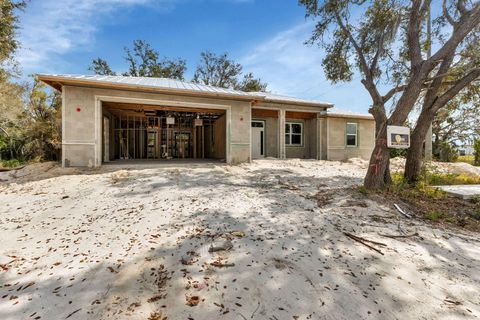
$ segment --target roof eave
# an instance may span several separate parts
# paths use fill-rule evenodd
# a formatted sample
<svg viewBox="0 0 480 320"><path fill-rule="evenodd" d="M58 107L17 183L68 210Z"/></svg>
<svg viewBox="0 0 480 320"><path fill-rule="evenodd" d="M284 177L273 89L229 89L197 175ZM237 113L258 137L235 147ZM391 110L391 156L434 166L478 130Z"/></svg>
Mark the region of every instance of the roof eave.
<svg viewBox="0 0 480 320"><path fill-rule="evenodd" d="M369 115L365 115L345 114L327 113L326 116L326 117L335 118L342 118L359 119L370 120L374 120L373 116Z"/></svg>
<svg viewBox="0 0 480 320"><path fill-rule="evenodd" d="M194 90L169 88L163 88L126 83L113 83L104 81L84 79L76 79L68 77L63 77L59 75L36 74L37 79L42 81L48 85L61 92L64 85L101 88L106 89L129 90L131 91L138 90L149 92L168 94L174 94L210 98L221 98L231 100L272 103L279 103L287 105L306 106L312 107L331 108L334 106L333 104L317 102L301 101L293 101L286 99L269 99L262 94L249 93L241 94L233 94L217 92L206 92Z"/></svg>
<svg viewBox="0 0 480 320"><path fill-rule="evenodd" d="M219 93L211 92L201 92L193 90L168 88L161 88L131 84L115 83L110 83L102 81L93 81L86 79L81 80L62 77L37 74L36 76L38 80L40 80L54 88L60 91L63 85L94 87L108 89L137 90L168 94L178 94L192 96L218 98L223 98L231 100L240 100L251 101L261 99L263 98L261 96L245 94L246 95L238 94Z"/></svg>

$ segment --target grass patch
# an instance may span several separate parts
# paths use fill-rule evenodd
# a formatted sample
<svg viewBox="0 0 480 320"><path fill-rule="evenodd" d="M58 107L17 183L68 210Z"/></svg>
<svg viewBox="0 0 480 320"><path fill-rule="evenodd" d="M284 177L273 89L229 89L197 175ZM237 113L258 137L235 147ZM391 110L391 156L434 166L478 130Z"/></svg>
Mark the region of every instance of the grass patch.
<svg viewBox="0 0 480 320"><path fill-rule="evenodd" d="M444 215L440 212L436 211L430 211L426 213L424 217L425 217L425 219L432 221L437 221L443 218Z"/></svg>
<svg viewBox="0 0 480 320"><path fill-rule="evenodd" d="M432 188L429 184L422 181L418 183L414 186L409 185L404 177L402 173L392 173L392 186L390 187L390 191L403 197L414 198L419 196L426 197L434 199L443 199L448 195L444 191L436 188Z"/></svg>
<svg viewBox="0 0 480 320"><path fill-rule="evenodd" d="M480 221L480 210L477 211L472 214L472 218L476 219L476 220Z"/></svg>
<svg viewBox="0 0 480 320"><path fill-rule="evenodd" d="M6 168L12 168L17 167L23 165L27 163L26 161L22 161L17 159L14 159L10 160L1 160L0 162L0 166Z"/></svg>
<svg viewBox="0 0 480 320"><path fill-rule="evenodd" d="M472 165L473 165L474 161L474 156L472 155L467 155L465 156L460 156L458 157L456 162L463 162L468 163Z"/></svg>
<svg viewBox="0 0 480 320"><path fill-rule="evenodd" d="M461 174L443 173L427 172L423 172L420 180L417 184L417 188L424 189L431 186L440 185L461 185L476 184L480 184L480 176ZM392 173L392 181L394 186L404 188L409 186L404 177L402 172Z"/></svg>
<svg viewBox="0 0 480 320"><path fill-rule="evenodd" d="M430 172L426 174L426 183L429 185L451 185L474 184L480 184L480 176L467 175L463 174L450 174L430 173Z"/></svg>
<svg viewBox="0 0 480 320"><path fill-rule="evenodd" d="M470 201L475 204L480 204L480 196L475 196L471 198Z"/></svg>
<svg viewBox="0 0 480 320"><path fill-rule="evenodd" d="M392 173L392 184L387 190L377 191L369 191L360 186L358 190L363 196L368 197L375 201L383 203L389 203L393 208L393 204L398 204L404 209L418 218L429 222L436 225L453 226L475 231L480 232L480 197L468 200L461 199L448 196L446 192L432 187L433 183L438 184L465 184L479 181L474 178L460 175L424 173L422 175L422 180L414 186L408 184L402 173Z"/></svg>

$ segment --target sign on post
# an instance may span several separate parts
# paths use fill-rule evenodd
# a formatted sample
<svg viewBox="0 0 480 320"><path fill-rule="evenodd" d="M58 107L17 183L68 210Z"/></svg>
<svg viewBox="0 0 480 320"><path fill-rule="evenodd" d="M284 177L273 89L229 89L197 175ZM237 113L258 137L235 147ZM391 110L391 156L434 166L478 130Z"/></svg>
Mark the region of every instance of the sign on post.
<svg viewBox="0 0 480 320"><path fill-rule="evenodd" d="M410 128L401 126L387 126L387 145L389 148L406 149L410 147Z"/></svg>

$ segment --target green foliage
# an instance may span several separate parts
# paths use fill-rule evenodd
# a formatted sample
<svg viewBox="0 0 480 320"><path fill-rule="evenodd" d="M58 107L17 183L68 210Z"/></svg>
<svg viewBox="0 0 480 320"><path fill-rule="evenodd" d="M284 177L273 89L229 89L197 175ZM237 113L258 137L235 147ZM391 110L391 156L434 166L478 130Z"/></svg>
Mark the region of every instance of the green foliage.
<svg viewBox="0 0 480 320"><path fill-rule="evenodd" d="M438 158L440 161L445 162L453 162L457 161L459 155L456 147L454 144L447 141L444 141L438 144L437 143L434 153Z"/></svg>
<svg viewBox="0 0 480 320"><path fill-rule="evenodd" d="M229 88L244 91L265 91L267 86L261 79L254 77L253 73L246 73L241 80L242 68L241 64L237 63L233 60L229 58L228 53L224 53L219 55L206 51L201 53L201 60L196 70L192 82L224 88Z"/></svg>
<svg viewBox="0 0 480 320"><path fill-rule="evenodd" d="M19 25L19 19L17 13L18 10L24 9L26 5L26 1L0 0L0 65L3 65L5 61L11 59L12 55L18 48L19 44L16 38Z"/></svg>
<svg viewBox="0 0 480 320"><path fill-rule="evenodd" d="M480 166L480 139L476 139L478 140L475 140L473 145L474 153L474 159L473 164L476 166Z"/></svg>
<svg viewBox="0 0 480 320"><path fill-rule="evenodd" d="M480 194L479 196L475 196L470 199L471 202L475 204L480 204Z"/></svg>
<svg viewBox="0 0 480 320"><path fill-rule="evenodd" d="M434 153L443 142L467 144L472 142L472 137L480 133L475 131L480 130L478 126L480 122L480 82L472 82L472 83L458 94L443 107L437 113L432 124L432 131L434 138Z"/></svg>
<svg viewBox="0 0 480 320"><path fill-rule="evenodd" d="M322 63L326 77L334 83L346 81L351 81L356 68L362 70L362 59L359 59L357 49L361 50L366 61L376 61L389 67L380 69L378 64L372 71L374 77L378 78L384 74L391 72L388 76L392 80L394 73L400 74L399 68L404 68L403 64L395 64L391 61L399 58L404 50L393 50L392 45L397 38L397 32L400 28L402 16L406 13L404 2L397 0L379 0L368 2L363 1L331 0L322 1L314 0L300 0L299 4L305 6L307 16L317 17L317 23L311 37L307 43L312 44L318 43L323 47L326 53ZM355 15L362 18L351 24L351 12L356 12ZM350 36L354 38L356 43L354 44ZM355 49L355 44L361 47Z"/></svg>
<svg viewBox="0 0 480 320"><path fill-rule="evenodd" d="M406 198L416 198L421 195L429 198L436 199L441 199L446 197L446 193L439 189L430 187L429 183L425 181L421 181L414 186L411 186L405 178L403 174L398 172L392 173L392 184L389 190Z"/></svg>
<svg viewBox="0 0 480 320"><path fill-rule="evenodd" d="M186 69L186 61L182 59L170 59L166 58L160 59L159 53L150 46L150 44L143 40L134 40L132 49L125 47L126 56L125 58L129 66L128 72L124 73L125 76L148 77L159 77L183 80Z"/></svg>
<svg viewBox="0 0 480 320"><path fill-rule="evenodd" d="M480 184L480 177L472 175L458 174L448 174L432 173L428 173L426 177L425 181L427 185L455 185L476 184Z"/></svg>
<svg viewBox="0 0 480 320"><path fill-rule="evenodd" d="M472 216L473 218L480 221L480 210L477 211L472 214Z"/></svg>
<svg viewBox="0 0 480 320"><path fill-rule="evenodd" d="M17 92L18 96L13 97L6 102L11 103L15 103L19 104L20 111L17 111L14 116L7 118L4 116L0 126L2 134L0 134L0 157L3 159L25 161L32 159L47 160L58 160L61 143L61 97L57 92L53 92L42 83L34 79L33 84L22 87L22 92ZM12 87L10 82L0 83L0 90L2 86ZM23 100L17 101L23 97Z"/></svg>
<svg viewBox="0 0 480 320"><path fill-rule="evenodd" d="M430 211L426 213L424 217L429 220L433 221L437 221L443 218L443 214L441 212L435 211Z"/></svg>
<svg viewBox="0 0 480 320"><path fill-rule="evenodd" d="M116 74L110 67L107 62L106 60L99 58L93 60L91 66L87 69L98 75L106 75L115 76Z"/></svg>
<svg viewBox="0 0 480 320"><path fill-rule="evenodd" d="M246 92L265 92L267 88L267 84L263 82L260 78L255 78L252 72L245 74L241 82L238 83L235 87L235 89L240 90Z"/></svg>
<svg viewBox="0 0 480 320"><path fill-rule="evenodd" d="M25 162L17 159L13 159L9 160L2 160L0 161L0 165L5 168L14 168L22 165L26 163Z"/></svg>
<svg viewBox="0 0 480 320"><path fill-rule="evenodd" d="M407 153L407 149L402 149L390 148L389 151L391 160L392 159L398 157L406 157Z"/></svg>
<svg viewBox="0 0 480 320"><path fill-rule="evenodd" d="M266 91L267 85L260 78L256 78L251 72L242 75L242 66L229 58L227 53L219 55L207 51L201 53L201 60L197 67L192 82L225 88L229 88L249 92L262 92ZM125 59L128 64L129 68L127 72L123 73L124 76L147 77L159 77L184 80L184 74L186 70L186 61L180 58L174 59L165 58L161 59L159 53L150 46L150 44L142 40L135 40L133 43L133 49L125 48L126 55ZM116 75L106 60L100 58L93 59L88 69L98 75Z"/></svg>
<svg viewBox="0 0 480 320"><path fill-rule="evenodd" d="M193 78L192 82L224 88L232 88L237 85L238 79L242 72L242 66L229 58L228 53L224 53L219 55L207 51L201 53L201 59L198 65Z"/></svg>
<svg viewBox="0 0 480 320"><path fill-rule="evenodd" d="M467 155L469 156L460 156L457 158L457 162L463 162L474 165L474 156Z"/></svg>
<svg viewBox="0 0 480 320"><path fill-rule="evenodd" d="M365 186L361 185L362 186L358 186L358 191L363 194L365 195L368 194L369 191Z"/></svg>
<svg viewBox="0 0 480 320"><path fill-rule="evenodd" d="M149 43L143 40L134 40L132 49L125 47L124 49L126 54L125 59L129 67L128 71L122 74L125 76L146 77L156 77L183 80L186 69L186 60L178 58L174 59L165 58L160 58L159 52L153 49ZM112 70L107 61L101 58L93 59L88 69L96 74L103 75L116 75L116 73Z"/></svg>

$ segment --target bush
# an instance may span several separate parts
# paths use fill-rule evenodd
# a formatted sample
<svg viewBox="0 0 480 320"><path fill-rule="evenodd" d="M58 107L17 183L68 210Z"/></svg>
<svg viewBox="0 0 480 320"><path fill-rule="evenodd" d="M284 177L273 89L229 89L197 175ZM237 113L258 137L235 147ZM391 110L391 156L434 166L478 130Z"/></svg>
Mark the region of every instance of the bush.
<svg viewBox="0 0 480 320"><path fill-rule="evenodd" d="M398 157L406 157L407 155L407 149L402 149L390 148L389 150L390 158L392 159Z"/></svg>
<svg viewBox="0 0 480 320"><path fill-rule="evenodd" d="M17 167L25 163L17 159L12 159L10 160L2 160L1 162L1 166L9 168L12 168Z"/></svg>
<svg viewBox="0 0 480 320"><path fill-rule="evenodd" d="M458 152L457 148L452 144L448 142L444 141L438 147L438 152L439 160L443 162L453 162L457 161L459 155Z"/></svg>
<svg viewBox="0 0 480 320"><path fill-rule="evenodd" d="M437 221L443 218L443 214L441 212L435 211L430 211L425 214L425 218L432 221Z"/></svg>
<svg viewBox="0 0 480 320"><path fill-rule="evenodd" d="M476 139L473 145L474 153L474 158L473 165L478 166L480 166L480 139Z"/></svg>

